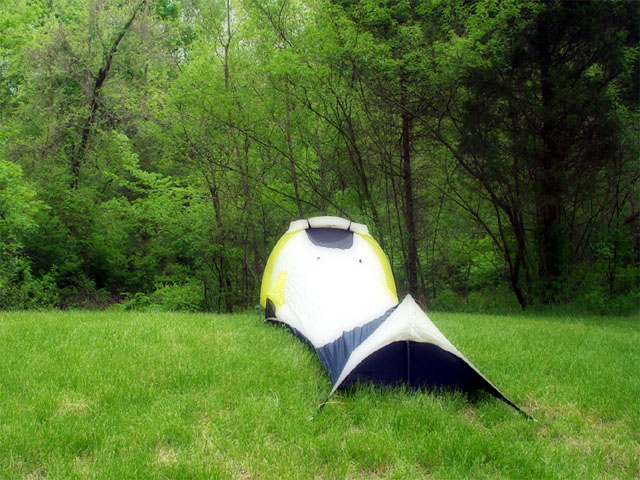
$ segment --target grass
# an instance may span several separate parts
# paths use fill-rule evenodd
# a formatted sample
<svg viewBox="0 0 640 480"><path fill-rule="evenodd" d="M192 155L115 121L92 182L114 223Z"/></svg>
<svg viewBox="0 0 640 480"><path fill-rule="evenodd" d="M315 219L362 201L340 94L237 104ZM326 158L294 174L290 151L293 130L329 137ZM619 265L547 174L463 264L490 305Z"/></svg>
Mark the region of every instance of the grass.
<svg viewBox="0 0 640 480"><path fill-rule="evenodd" d="M401 389L378 390L368 385L334 396L321 413L315 416L331 385L313 352L283 329L263 324L256 314L219 316L200 314L109 312L0 313L0 479L236 478L240 479L313 478L638 478L640 474L640 318L584 318L432 314L432 319L462 352L506 394L538 420L533 423L490 396L471 401L459 393L406 392Z"/></svg>

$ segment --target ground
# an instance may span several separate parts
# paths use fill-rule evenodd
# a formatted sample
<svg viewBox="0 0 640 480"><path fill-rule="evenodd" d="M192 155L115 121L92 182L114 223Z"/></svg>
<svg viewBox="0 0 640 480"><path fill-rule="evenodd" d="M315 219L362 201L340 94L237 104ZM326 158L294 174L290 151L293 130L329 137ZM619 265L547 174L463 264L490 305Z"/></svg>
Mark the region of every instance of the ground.
<svg viewBox="0 0 640 480"><path fill-rule="evenodd" d="M640 318L504 316L430 313L437 326L493 383L538 421L532 422L495 398L485 395L470 399L460 393L407 391L364 386L334 396L320 413L318 409L331 386L315 354L286 330L262 323L257 313L229 315L105 311L101 312L32 312L0 313L0 478L16 479L121 478L236 478L240 479L301 478L636 478L640 476Z"/></svg>

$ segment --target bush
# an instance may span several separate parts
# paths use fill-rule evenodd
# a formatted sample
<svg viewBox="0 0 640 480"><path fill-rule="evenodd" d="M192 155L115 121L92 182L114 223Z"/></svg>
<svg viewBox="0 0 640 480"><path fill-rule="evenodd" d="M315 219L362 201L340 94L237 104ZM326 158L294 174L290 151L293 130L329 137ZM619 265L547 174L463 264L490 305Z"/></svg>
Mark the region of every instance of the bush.
<svg viewBox="0 0 640 480"><path fill-rule="evenodd" d="M127 310L147 310L145 309L164 311L203 311L204 300L202 288L200 284L192 281L182 284L172 283L158 286L154 292L147 294L139 292L134 295L123 303L121 307Z"/></svg>
<svg viewBox="0 0 640 480"><path fill-rule="evenodd" d="M464 312L509 313L519 312L521 309L515 297L511 291L501 286L491 286L480 289L470 291L466 296L455 292L448 288L441 291L438 294L431 302L431 309L439 311Z"/></svg>
<svg viewBox="0 0 640 480"><path fill-rule="evenodd" d="M29 301L32 296L29 291L34 288L30 260L24 253L23 243L24 237L35 229L34 215L45 206L34 198L35 192L23 179L22 171L20 167L10 162L0 160L0 309L14 308L25 308L29 306Z"/></svg>

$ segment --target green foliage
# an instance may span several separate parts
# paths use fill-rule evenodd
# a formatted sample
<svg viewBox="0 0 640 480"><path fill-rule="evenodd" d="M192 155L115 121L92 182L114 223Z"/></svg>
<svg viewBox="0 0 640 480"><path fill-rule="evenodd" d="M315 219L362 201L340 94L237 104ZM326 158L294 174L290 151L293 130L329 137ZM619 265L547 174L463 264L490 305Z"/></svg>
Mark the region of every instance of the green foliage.
<svg viewBox="0 0 640 480"><path fill-rule="evenodd" d="M155 9L158 16L164 20L170 19L171 20L176 20L179 15L179 7L178 2L170 0L159 0L156 4Z"/></svg>
<svg viewBox="0 0 640 480"><path fill-rule="evenodd" d="M22 170L19 166L7 161L0 159L0 309L7 308L25 308L31 306L38 306L44 299L41 290L46 290L47 279L40 283L32 278L30 261L24 252L24 239L36 229L35 216L45 208L42 203L35 199L36 192L24 181Z"/></svg>
<svg viewBox="0 0 640 480"><path fill-rule="evenodd" d="M189 2L176 1L60 2L8 0L0 16L0 308L59 307L104 307L124 301L127 308L232 311L254 305L267 255L292 218L338 214L367 224L389 254L401 295L410 289L423 303L440 309L510 311L516 300L522 307L583 309L596 312L631 312L640 288L640 236L637 199L639 34L637 27L638 7L632 2L447 1Z"/></svg>
<svg viewBox="0 0 640 480"><path fill-rule="evenodd" d="M148 295L138 292L122 304L122 308L126 310L147 310L170 311L189 311L193 312L203 310L204 304L204 298L201 284L192 281L184 284L168 284L160 285Z"/></svg>

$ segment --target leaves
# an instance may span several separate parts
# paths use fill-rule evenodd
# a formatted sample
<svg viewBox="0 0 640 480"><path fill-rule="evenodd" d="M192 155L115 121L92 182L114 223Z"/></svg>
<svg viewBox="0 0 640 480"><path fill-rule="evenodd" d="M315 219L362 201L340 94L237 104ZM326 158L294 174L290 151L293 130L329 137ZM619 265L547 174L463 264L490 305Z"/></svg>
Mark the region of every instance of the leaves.
<svg viewBox="0 0 640 480"><path fill-rule="evenodd" d="M629 298L638 288L637 180L638 54L637 6L631 3L508 1L481 0L472 2L241 0L205 2L199 0L30 2L10 0L0 14L0 227L0 247L14 294L3 306L25 306L36 297L59 306L90 305L131 298L182 308L228 311L254 305L264 263L271 248L291 220L301 216L339 215L368 224L390 257L401 292L409 289L426 304L457 308L473 299L510 289L521 305L586 298Z"/></svg>

